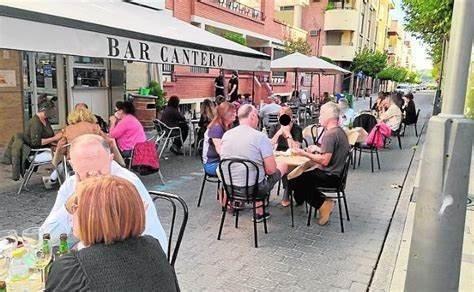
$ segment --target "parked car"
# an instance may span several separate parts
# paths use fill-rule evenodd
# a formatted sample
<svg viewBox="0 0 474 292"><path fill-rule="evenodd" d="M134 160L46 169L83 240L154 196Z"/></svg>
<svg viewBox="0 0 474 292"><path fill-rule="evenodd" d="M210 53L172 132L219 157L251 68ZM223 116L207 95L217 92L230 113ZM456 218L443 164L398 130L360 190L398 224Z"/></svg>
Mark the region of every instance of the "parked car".
<svg viewBox="0 0 474 292"><path fill-rule="evenodd" d="M396 91L399 92L400 92L404 95L412 91L412 89L410 85L406 84L400 84L396 87Z"/></svg>

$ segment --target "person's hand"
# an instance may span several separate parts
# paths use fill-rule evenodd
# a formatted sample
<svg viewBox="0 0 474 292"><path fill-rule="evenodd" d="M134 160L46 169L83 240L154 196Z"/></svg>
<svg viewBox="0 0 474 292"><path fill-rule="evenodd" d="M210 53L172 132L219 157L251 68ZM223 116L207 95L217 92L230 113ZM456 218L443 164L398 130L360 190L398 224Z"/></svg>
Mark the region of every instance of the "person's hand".
<svg viewBox="0 0 474 292"><path fill-rule="evenodd" d="M320 152L320 147L319 147L316 145L309 145L307 149L307 151L314 153L315 152Z"/></svg>
<svg viewBox="0 0 474 292"><path fill-rule="evenodd" d="M286 125L288 126L282 126L281 128L282 134L285 136L283 137L287 137L291 136L291 129L290 125Z"/></svg>
<svg viewBox="0 0 474 292"><path fill-rule="evenodd" d="M115 125L117 121L117 119L115 115L113 115L109 117L109 120L111 125Z"/></svg>
<svg viewBox="0 0 474 292"><path fill-rule="evenodd" d="M57 141L61 139L63 135L63 132L61 131L57 133L54 135L54 141Z"/></svg>
<svg viewBox="0 0 474 292"><path fill-rule="evenodd" d="M300 156L306 156L307 152L304 150L299 148L295 148L291 150L293 154Z"/></svg>

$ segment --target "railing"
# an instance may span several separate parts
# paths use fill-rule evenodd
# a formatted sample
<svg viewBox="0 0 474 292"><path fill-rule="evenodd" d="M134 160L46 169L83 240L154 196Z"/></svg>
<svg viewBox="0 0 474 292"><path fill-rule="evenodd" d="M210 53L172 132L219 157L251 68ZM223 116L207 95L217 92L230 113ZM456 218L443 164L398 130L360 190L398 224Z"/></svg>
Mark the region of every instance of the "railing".
<svg viewBox="0 0 474 292"><path fill-rule="evenodd" d="M351 9L349 10L355 9L355 8L352 3L345 3L345 1L344 0L342 1L333 2L335 1L329 1L327 6L326 9L326 10L341 9Z"/></svg>
<svg viewBox="0 0 474 292"><path fill-rule="evenodd" d="M223 8L232 12L237 13L243 16L260 21L262 21L265 19L262 11L258 9L250 7L237 1L233 0L198 0L199 2L212 4Z"/></svg>

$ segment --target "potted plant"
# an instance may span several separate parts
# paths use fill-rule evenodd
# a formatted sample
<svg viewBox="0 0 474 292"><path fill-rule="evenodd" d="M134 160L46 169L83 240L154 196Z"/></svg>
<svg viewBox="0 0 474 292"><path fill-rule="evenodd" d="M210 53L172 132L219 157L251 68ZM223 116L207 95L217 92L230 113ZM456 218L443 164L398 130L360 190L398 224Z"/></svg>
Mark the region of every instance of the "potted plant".
<svg viewBox="0 0 474 292"><path fill-rule="evenodd" d="M150 92L149 94L157 97L155 101L156 111L156 117L159 118L159 114L164 107L166 106L167 102L166 97L165 99L166 93L162 88L161 88L159 83L155 81L151 81L149 85Z"/></svg>

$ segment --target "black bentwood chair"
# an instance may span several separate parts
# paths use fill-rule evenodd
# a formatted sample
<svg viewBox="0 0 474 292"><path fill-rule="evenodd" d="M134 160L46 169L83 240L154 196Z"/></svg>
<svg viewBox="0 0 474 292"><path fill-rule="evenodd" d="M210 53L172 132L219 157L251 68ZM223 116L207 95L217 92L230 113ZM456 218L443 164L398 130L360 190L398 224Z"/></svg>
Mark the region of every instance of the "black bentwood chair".
<svg viewBox="0 0 474 292"><path fill-rule="evenodd" d="M233 158L231 159L222 159L219 165L219 170L221 174L221 179L227 196L226 199L225 205L222 209L222 216L217 239L220 240L229 202L233 205L235 201L238 201L252 204L253 216L254 233L255 247L258 248L257 222L256 217L257 217L256 210L257 208L256 203L261 201L264 214L265 214L265 201L267 201L269 194L259 194L258 189L259 170L257 164L253 161L242 159ZM235 171L245 172L245 186L239 187L234 186L232 175ZM250 175L250 169L254 168L256 175L254 179L255 183L251 186L249 185ZM235 211L235 228L238 228L238 219L240 210L236 208ZM265 215L263 219L264 232L268 233Z"/></svg>
<svg viewBox="0 0 474 292"><path fill-rule="evenodd" d="M160 200L164 200L169 202L172 208L172 213L168 243L168 250L167 252L168 260L173 267L175 263L187 223L189 214L187 205L183 199L179 196L172 194L163 192L153 191L148 191L151 197L156 206L156 201ZM171 247L174 233L177 211L177 204L180 204L183 212L183 216L177 237L175 246L172 251Z"/></svg>
<svg viewBox="0 0 474 292"><path fill-rule="evenodd" d="M197 205L197 207L200 207L201 202L204 189L206 182L213 183L217 183L217 200L219 195L219 193L218 192L220 188L220 184L221 182L218 176L216 174L216 176L209 174L204 171L204 174L201 186L200 193ZM198 145L202 145L204 141L205 140L200 140L202 141L199 141ZM202 154L201 157L201 163L203 162L202 159Z"/></svg>
<svg viewBox="0 0 474 292"><path fill-rule="evenodd" d="M346 199L345 190L348 173L349 167L351 160L353 150L351 150L346 157L344 167L337 187L317 187L317 190L324 193L335 193L335 196L325 196L328 198L333 199L337 199L338 203L339 211L339 216L341 228L341 232L344 233L343 216L342 211L341 200L343 201L348 222L350 220L349 213ZM313 208L310 204L308 215L307 226L310 226L311 214Z"/></svg>
<svg viewBox="0 0 474 292"><path fill-rule="evenodd" d="M371 168L372 174L374 171L374 163L373 158L374 152L376 155L377 163L379 171L381 169L379 156L378 149L372 145L369 145L365 143L356 143L354 146L354 156L353 167L355 170L356 164L356 159L357 151L359 151L358 166L360 166L361 156L362 158L362 153L370 153L371 159ZM379 129L377 125L375 132L379 131Z"/></svg>
<svg viewBox="0 0 474 292"><path fill-rule="evenodd" d="M409 123L403 122L403 135L401 136L404 136L406 130L406 126L414 126L415 133L416 137L418 137L418 133L417 126L419 115L421 110L419 109L418 109L416 114L415 121L413 123Z"/></svg>

